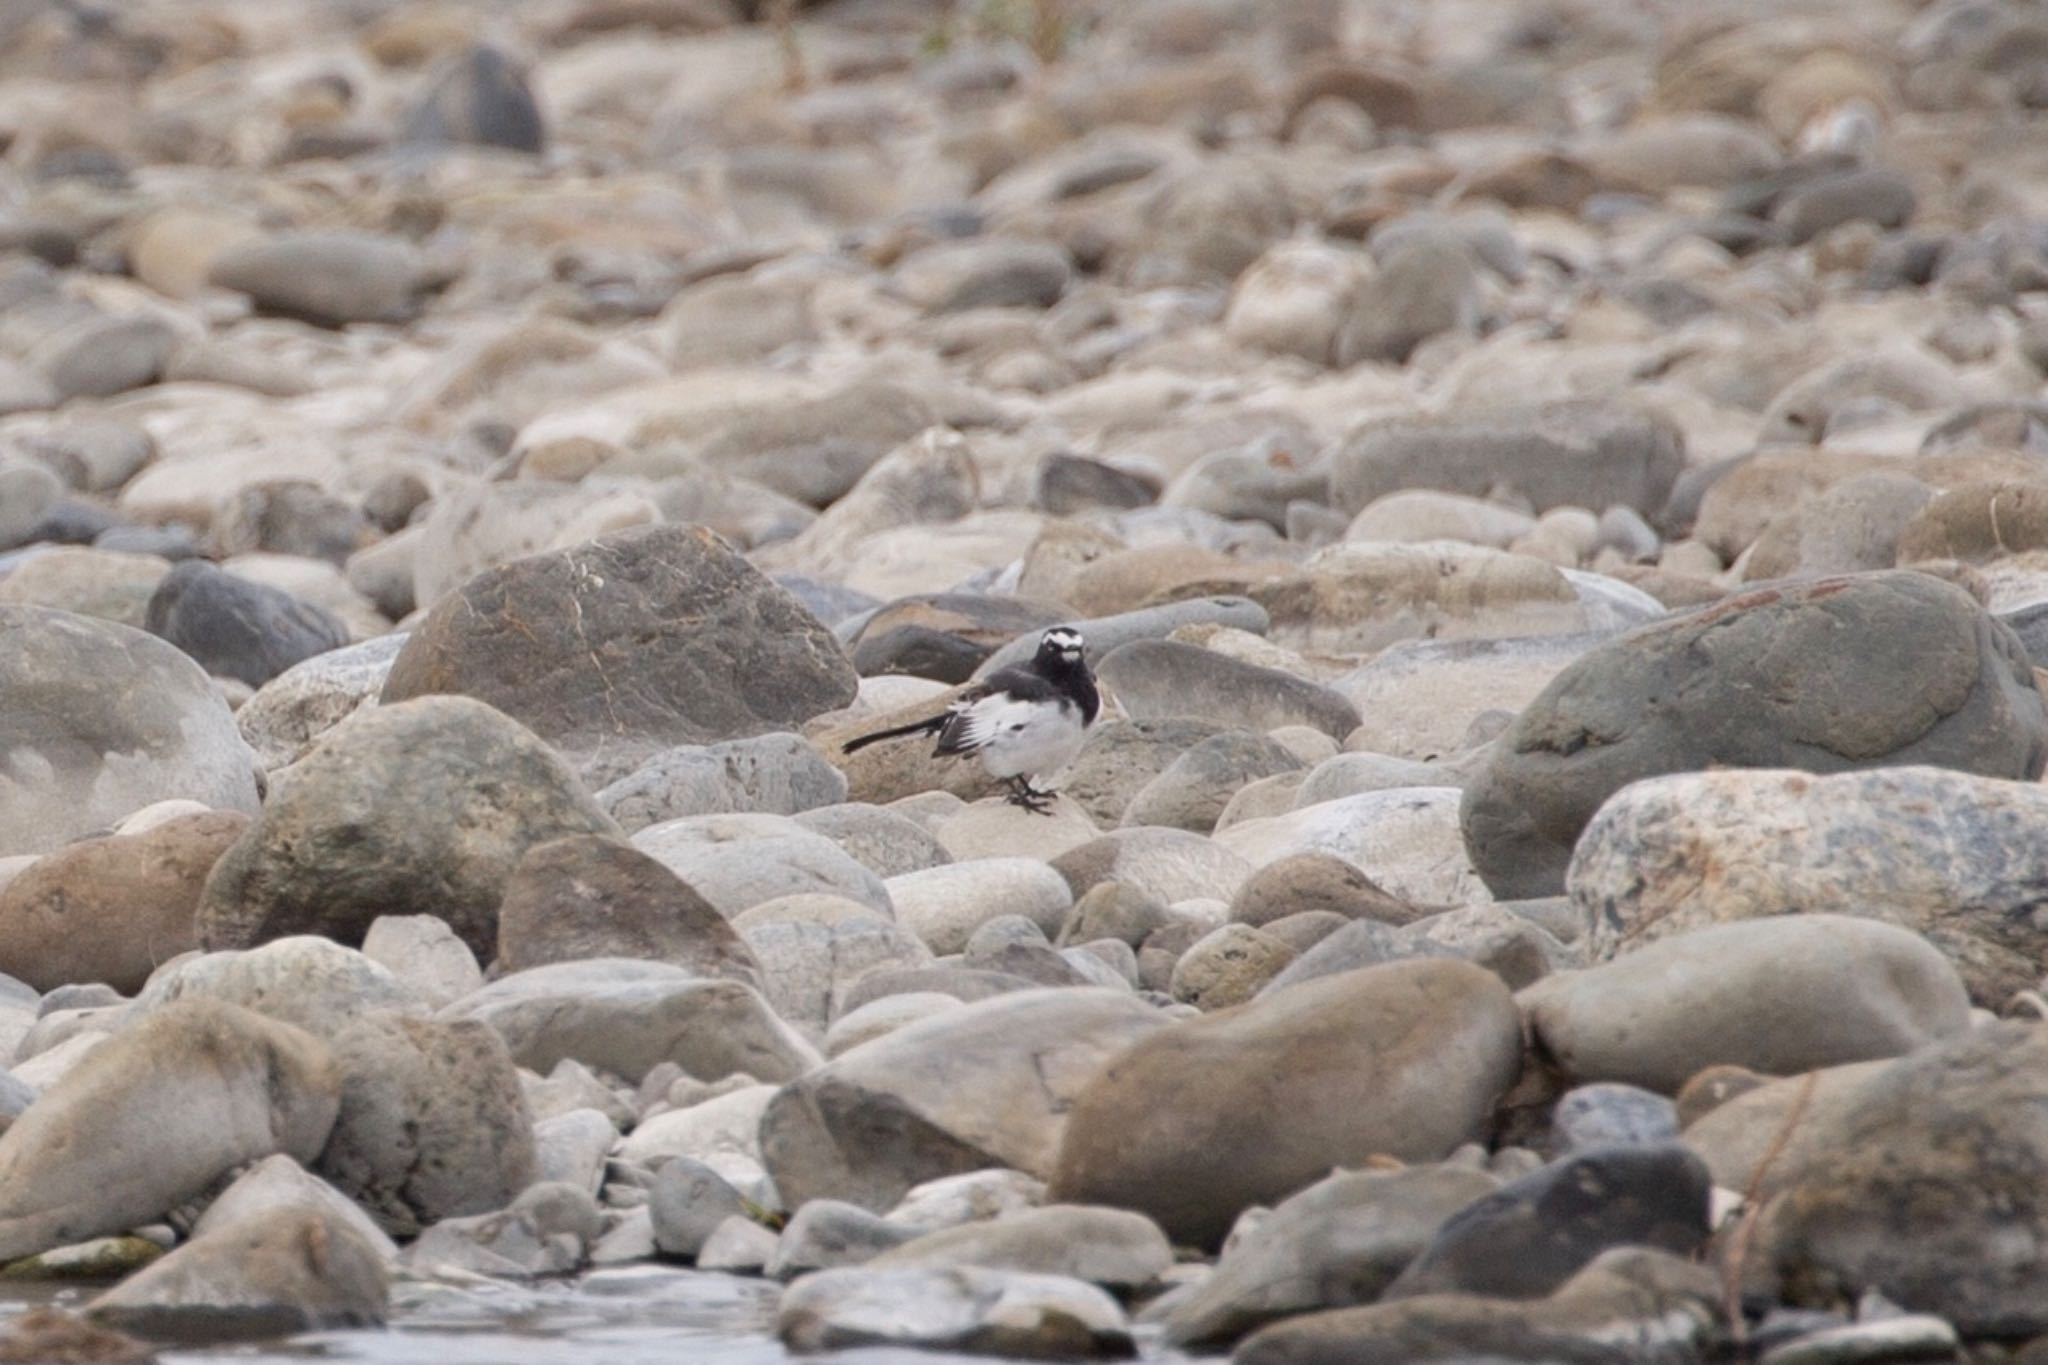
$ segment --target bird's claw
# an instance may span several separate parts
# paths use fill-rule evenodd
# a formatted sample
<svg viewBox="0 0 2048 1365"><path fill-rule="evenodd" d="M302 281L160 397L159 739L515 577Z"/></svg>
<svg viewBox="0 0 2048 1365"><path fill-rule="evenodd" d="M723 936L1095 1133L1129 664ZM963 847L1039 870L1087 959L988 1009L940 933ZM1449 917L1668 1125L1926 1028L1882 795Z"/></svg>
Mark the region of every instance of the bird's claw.
<svg viewBox="0 0 2048 1365"><path fill-rule="evenodd" d="M1055 793L1039 791L1031 786L1028 781L1013 781L1011 793L1007 799L1008 803L1018 806L1033 814L1051 816Z"/></svg>

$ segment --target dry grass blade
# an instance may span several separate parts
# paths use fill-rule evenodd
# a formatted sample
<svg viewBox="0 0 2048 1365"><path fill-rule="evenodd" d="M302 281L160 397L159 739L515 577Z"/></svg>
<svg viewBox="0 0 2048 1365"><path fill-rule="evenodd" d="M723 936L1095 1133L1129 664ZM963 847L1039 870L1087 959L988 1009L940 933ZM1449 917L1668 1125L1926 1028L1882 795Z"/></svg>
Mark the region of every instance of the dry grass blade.
<svg viewBox="0 0 2048 1365"><path fill-rule="evenodd" d="M1742 1311L1741 1290L1744 1270L1752 1248L1762 1186L1767 1174L1786 1148L1792 1134L1804 1116L1817 1085L1818 1072L1808 1072L1785 1120L1758 1164L1744 1193L1744 1204L1724 1274L1724 1312L1727 1318L1731 1337L1739 1351L1746 1341L1746 1325Z"/></svg>

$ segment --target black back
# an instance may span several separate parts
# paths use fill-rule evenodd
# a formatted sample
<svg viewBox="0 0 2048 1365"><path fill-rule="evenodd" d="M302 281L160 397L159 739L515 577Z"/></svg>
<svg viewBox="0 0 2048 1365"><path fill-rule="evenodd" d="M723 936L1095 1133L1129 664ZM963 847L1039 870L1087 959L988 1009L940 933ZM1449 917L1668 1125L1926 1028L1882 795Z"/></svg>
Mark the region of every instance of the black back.
<svg viewBox="0 0 2048 1365"><path fill-rule="evenodd" d="M1038 651L1028 663L1002 668L989 675L982 683L983 694L1005 693L1025 701L1070 700L1078 707L1084 726L1092 724L1100 709L1099 692L1085 658L1069 661L1054 642L1042 641Z"/></svg>

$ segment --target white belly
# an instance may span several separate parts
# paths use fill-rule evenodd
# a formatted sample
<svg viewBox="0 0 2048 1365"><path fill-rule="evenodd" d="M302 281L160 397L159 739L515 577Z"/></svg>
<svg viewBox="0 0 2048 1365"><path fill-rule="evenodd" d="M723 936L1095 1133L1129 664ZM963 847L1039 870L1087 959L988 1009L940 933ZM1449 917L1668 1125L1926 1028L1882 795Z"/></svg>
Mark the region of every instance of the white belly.
<svg viewBox="0 0 2048 1365"><path fill-rule="evenodd" d="M1013 707L1000 714L979 751L986 770L994 777L1036 776L1055 772L1075 758L1086 734L1075 707L1060 708L1034 707Z"/></svg>

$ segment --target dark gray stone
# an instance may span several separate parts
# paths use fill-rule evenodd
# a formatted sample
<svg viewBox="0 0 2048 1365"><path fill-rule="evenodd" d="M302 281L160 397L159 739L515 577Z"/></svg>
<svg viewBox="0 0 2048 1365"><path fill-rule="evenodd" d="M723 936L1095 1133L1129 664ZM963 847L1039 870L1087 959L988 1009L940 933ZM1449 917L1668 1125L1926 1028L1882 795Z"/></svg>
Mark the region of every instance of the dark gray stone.
<svg viewBox="0 0 2048 1365"><path fill-rule="evenodd" d="M546 147L546 132L543 117L522 73L505 53L488 44L478 44L450 58L406 121L399 140L417 146L468 144L538 154Z"/></svg>
<svg viewBox="0 0 2048 1365"><path fill-rule="evenodd" d="M1704 1162L1686 1146L1673 1142L1652 1146L1613 1146L1587 1151L1546 1166L1475 1202L1448 1220L1431 1243L1385 1291L1388 1299L1443 1293L1467 1293L1503 1298L1537 1298L1550 1294L1606 1249L1622 1246L1649 1246L1690 1257L1708 1238L1711 1178Z"/></svg>
<svg viewBox="0 0 2048 1365"><path fill-rule="evenodd" d="M334 615L277 588L245 580L197 559L180 562L160 582L146 607L145 628L185 651L211 674L235 678L258 688L296 663L350 643L349 629Z"/></svg>
<svg viewBox="0 0 2048 1365"><path fill-rule="evenodd" d="M1550 1150L1556 1158L1614 1145L1653 1145L1678 1140L1679 1127L1676 1106L1669 1098L1632 1085L1604 1082L1578 1086L1565 1094L1552 1109Z"/></svg>

